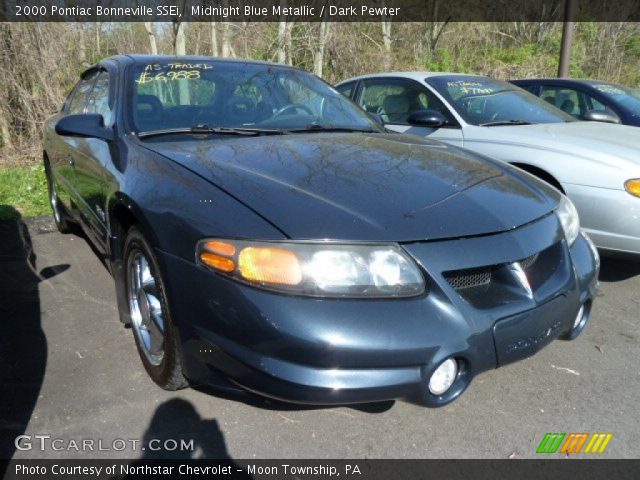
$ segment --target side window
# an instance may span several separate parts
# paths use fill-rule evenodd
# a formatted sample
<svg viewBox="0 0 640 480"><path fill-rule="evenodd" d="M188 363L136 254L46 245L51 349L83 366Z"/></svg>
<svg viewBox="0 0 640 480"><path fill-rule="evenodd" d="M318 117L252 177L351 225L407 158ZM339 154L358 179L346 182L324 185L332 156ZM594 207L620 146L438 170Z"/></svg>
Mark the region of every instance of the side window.
<svg viewBox="0 0 640 480"><path fill-rule="evenodd" d="M610 114L614 115L614 116L619 118L615 111L614 111L609 107L594 97L586 93L583 93L584 101L586 107L584 112L594 110L605 111Z"/></svg>
<svg viewBox="0 0 640 480"><path fill-rule="evenodd" d="M81 80L73 93L70 103L69 102L68 114L79 114L83 113L88 94L91 88L97 72L95 72L90 74Z"/></svg>
<svg viewBox="0 0 640 480"><path fill-rule="evenodd" d="M406 79L372 79L364 81L358 104L369 113L381 115L384 121L393 124L407 124L409 115L417 111L429 109L438 111L448 119L449 123L455 125L455 121L451 114L442 102L427 88L415 81Z"/></svg>
<svg viewBox="0 0 640 480"><path fill-rule="evenodd" d="M345 84L335 87L337 91L344 95L346 97L351 99L356 83L355 81L353 82L349 82Z"/></svg>
<svg viewBox="0 0 640 480"><path fill-rule="evenodd" d="M113 123L113 114L109 106L109 75L107 71L102 71L97 78L89 96L86 108L86 113L98 113L103 116L105 126L111 126Z"/></svg>
<svg viewBox="0 0 640 480"><path fill-rule="evenodd" d="M548 86L542 85L540 91L540 97L552 105L562 110L566 113L575 117L576 118L580 118L584 112L584 101L576 90L564 87L552 86Z"/></svg>

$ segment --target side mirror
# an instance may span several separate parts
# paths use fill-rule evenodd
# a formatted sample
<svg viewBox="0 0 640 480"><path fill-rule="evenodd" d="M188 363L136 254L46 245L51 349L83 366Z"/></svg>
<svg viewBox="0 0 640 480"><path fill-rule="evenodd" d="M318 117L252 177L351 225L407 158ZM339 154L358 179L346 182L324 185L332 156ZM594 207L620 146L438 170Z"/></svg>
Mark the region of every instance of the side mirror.
<svg viewBox="0 0 640 480"><path fill-rule="evenodd" d="M585 113L581 118L586 121L590 121L610 123L619 124L621 121L619 117L615 114L611 112L604 110L590 110Z"/></svg>
<svg viewBox="0 0 640 480"><path fill-rule="evenodd" d="M101 114L78 114L66 116L59 120L55 126L55 131L58 135L76 137L97 138L107 140L114 140L114 134L113 130L104 126L104 120Z"/></svg>
<svg viewBox="0 0 640 480"><path fill-rule="evenodd" d="M410 114L408 118L408 123L412 125L425 127L438 128L446 124L447 120L445 116L441 113L435 110L419 110Z"/></svg>

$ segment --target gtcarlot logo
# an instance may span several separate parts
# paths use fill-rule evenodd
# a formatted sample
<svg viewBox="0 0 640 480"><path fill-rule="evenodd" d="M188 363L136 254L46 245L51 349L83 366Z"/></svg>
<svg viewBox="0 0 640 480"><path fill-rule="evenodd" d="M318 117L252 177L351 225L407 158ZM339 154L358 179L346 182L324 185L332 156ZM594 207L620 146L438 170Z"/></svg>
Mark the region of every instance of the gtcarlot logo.
<svg viewBox="0 0 640 480"><path fill-rule="evenodd" d="M85 438L81 439L67 439L55 437L49 434L42 434L28 435L24 434L16 437L14 443L17 450L26 451L68 451L83 452L106 451L123 451L127 450L136 451L144 450L157 451L181 451L192 452L195 448L194 440L176 439L152 439L143 441L132 438L118 438L111 440Z"/></svg>
<svg viewBox="0 0 640 480"><path fill-rule="evenodd" d="M600 454L604 453L613 436L613 433L587 433L583 432L579 433L546 433L535 452L547 454L551 453L568 454L566 455L583 453Z"/></svg>

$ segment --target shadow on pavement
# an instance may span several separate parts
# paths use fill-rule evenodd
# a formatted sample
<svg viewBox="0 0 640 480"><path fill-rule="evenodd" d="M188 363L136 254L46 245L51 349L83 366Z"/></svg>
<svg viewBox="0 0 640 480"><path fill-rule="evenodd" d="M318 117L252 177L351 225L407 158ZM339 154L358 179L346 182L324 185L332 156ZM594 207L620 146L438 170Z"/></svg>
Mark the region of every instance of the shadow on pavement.
<svg viewBox="0 0 640 480"><path fill-rule="evenodd" d="M602 255L601 268L599 278L600 281L605 282L616 282L623 281L635 276L640 275L640 261L632 257L628 257L607 255Z"/></svg>
<svg viewBox="0 0 640 480"><path fill-rule="evenodd" d="M235 464L227 451L224 437L215 419L203 419L188 400L174 398L162 404L156 409L142 440L141 447L145 448L143 456L137 461L129 465L134 468L144 465L148 460L207 459L214 459L224 461L228 465L232 465L232 473L226 478L239 479L252 479L252 476L243 471L238 471L239 466ZM122 478L138 478L138 475L130 475ZM179 446L183 444L190 445L186 450Z"/></svg>
<svg viewBox="0 0 640 480"><path fill-rule="evenodd" d="M0 392L0 459L10 459L15 451L15 438L25 432L38 398L43 381L47 360L47 342L41 327L41 310L39 294L39 283L69 268L69 265L58 265L45 268L39 273L36 269L36 255L32 247L30 232L17 210L7 205L1 205L0 210L6 214L9 210L9 220L0 220ZM0 471L0 479L5 472Z"/></svg>

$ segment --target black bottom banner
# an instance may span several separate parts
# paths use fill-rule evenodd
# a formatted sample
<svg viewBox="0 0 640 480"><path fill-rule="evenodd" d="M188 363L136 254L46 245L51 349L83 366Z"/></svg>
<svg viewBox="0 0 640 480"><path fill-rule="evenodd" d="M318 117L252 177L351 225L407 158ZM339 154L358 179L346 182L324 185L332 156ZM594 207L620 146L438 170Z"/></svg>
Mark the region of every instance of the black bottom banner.
<svg viewBox="0 0 640 480"><path fill-rule="evenodd" d="M57 479L94 479L99 480L116 479L168 479L180 477L189 478L295 480L340 478L345 479L380 480L410 479L475 480L517 479L515 480L562 478L633 480L640 478L640 460L586 460L568 459L546 460L233 460L22 460L0 461L0 474L4 471L4 480Z"/></svg>

